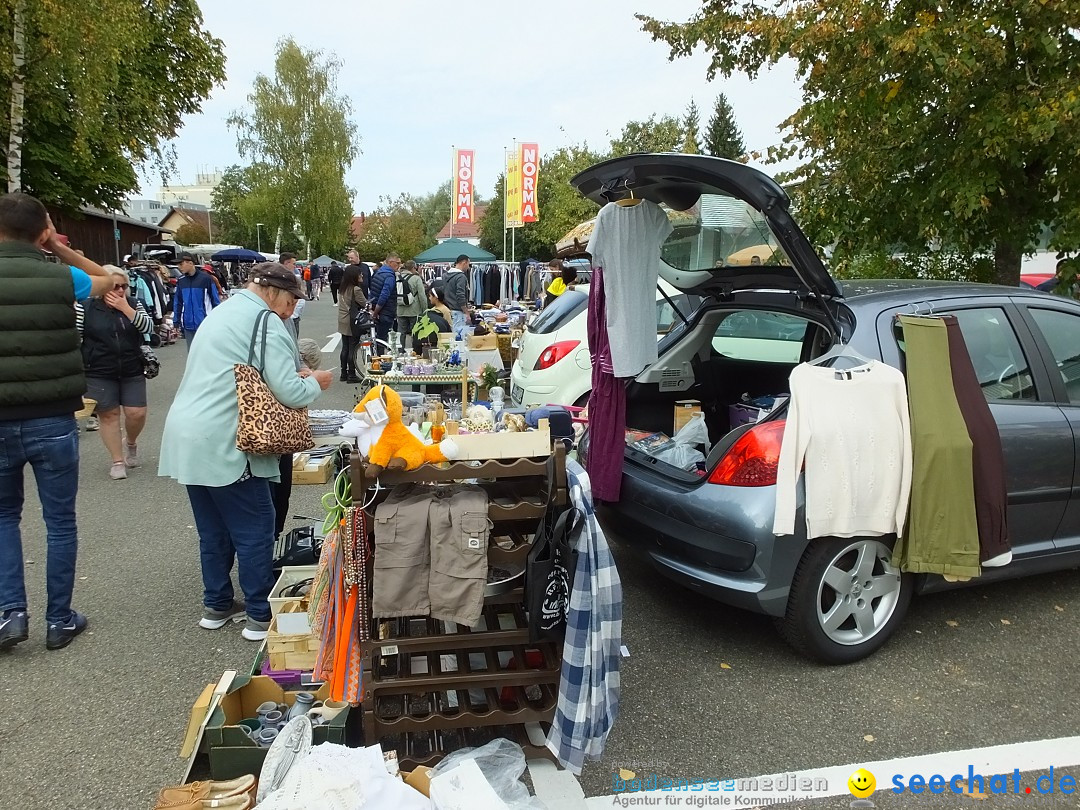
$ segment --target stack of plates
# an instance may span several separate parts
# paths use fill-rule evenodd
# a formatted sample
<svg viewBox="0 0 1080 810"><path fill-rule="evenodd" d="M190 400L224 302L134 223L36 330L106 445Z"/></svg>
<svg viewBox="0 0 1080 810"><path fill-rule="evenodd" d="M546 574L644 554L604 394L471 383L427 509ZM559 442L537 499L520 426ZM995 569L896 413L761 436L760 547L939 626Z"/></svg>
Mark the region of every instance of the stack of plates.
<svg viewBox="0 0 1080 810"><path fill-rule="evenodd" d="M349 418L349 412L342 410L308 410L309 425L313 436L334 436L338 435L339 430Z"/></svg>

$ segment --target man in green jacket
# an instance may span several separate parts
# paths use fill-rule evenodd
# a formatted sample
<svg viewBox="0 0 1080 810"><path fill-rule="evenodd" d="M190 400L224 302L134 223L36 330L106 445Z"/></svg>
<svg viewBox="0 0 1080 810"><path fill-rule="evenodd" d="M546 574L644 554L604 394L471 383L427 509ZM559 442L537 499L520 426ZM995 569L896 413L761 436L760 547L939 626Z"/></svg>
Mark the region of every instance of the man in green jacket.
<svg viewBox="0 0 1080 810"><path fill-rule="evenodd" d="M7 650L30 637L20 527L24 498L24 467L29 463L33 470L47 531L47 649L63 649L87 627L87 618L71 609L77 553L76 498L79 480L79 450L75 411L82 409L82 396L86 390L74 305L76 301L113 290L114 280L105 270L59 241L45 207L30 195L15 193L0 196L0 449L0 650ZM43 249L52 253L61 263L48 263Z"/></svg>

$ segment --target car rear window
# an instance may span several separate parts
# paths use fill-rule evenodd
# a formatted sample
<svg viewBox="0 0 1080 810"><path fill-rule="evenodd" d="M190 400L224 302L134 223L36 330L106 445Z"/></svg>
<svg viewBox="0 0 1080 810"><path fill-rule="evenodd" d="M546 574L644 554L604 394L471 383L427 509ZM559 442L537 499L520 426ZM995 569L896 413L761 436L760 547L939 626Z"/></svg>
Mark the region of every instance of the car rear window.
<svg viewBox="0 0 1080 810"><path fill-rule="evenodd" d="M545 307L543 311L529 327L530 332L536 334L550 334L560 329L586 309L588 302L588 297L586 293L575 290L568 290L553 301L549 306Z"/></svg>

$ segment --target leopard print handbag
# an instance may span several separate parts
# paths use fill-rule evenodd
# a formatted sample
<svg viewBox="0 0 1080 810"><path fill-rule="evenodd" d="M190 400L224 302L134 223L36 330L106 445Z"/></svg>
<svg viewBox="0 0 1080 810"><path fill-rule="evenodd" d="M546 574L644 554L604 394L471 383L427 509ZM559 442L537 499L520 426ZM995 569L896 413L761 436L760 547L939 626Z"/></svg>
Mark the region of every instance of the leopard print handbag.
<svg viewBox="0 0 1080 810"><path fill-rule="evenodd" d="M313 448L314 442L308 420L307 408L292 409L281 404L264 381L260 369L265 367L266 341L270 311L259 313L254 325L247 364L233 364L239 410L236 447L243 452L258 455L280 455L299 452ZM254 366L255 349L260 326L262 333L262 353L259 367Z"/></svg>

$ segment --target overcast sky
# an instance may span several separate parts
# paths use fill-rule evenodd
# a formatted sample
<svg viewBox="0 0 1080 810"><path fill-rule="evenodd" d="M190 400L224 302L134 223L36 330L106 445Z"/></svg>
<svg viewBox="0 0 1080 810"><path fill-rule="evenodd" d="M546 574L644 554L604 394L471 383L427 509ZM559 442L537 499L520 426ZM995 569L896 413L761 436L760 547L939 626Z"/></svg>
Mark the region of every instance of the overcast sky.
<svg viewBox="0 0 1080 810"><path fill-rule="evenodd" d="M202 114L189 118L176 143L179 161L174 184L193 183L195 172L239 163L234 134L224 123L230 112L244 106L255 75L273 73L274 45L279 38L291 35L303 48L319 48L336 55L342 64L338 90L351 98L363 150L345 180L355 190L354 211L371 211L383 194L430 192L451 175L452 145L476 150L478 192L489 197L502 166L503 148L516 140L538 142L542 152L580 141L601 148L629 120L646 118L650 113L681 115L692 97L698 102L704 128L718 92L727 93L749 149L762 149L779 142L778 124L798 106L799 90L791 68L780 68L751 82L742 76L706 82L707 56L667 61L667 48L642 32L634 11L669 19L685 20L701 5L699 0L537 0L528 4L487 0L389 0L200 0L208 30L225 42L228 80L204 104ZM147 179L143 191L154 194L158 179Z"/></svg>

